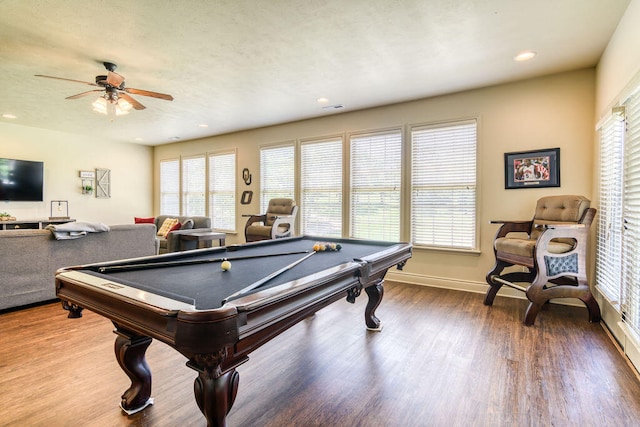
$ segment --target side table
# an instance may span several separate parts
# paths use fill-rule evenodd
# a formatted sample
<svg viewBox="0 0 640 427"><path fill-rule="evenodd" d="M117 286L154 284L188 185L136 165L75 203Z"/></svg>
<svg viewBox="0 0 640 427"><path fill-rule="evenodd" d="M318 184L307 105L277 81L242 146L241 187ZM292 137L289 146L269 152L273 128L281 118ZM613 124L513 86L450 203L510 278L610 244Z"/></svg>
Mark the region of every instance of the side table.
<svg viewBox="0 0 640 427"><path fill-rule="evenodd" d="M196 241L199 248L200 242L202 242L204 247L212 247L212 241L217 239L220 246L225 246L226 242L226 233L211 231L204 231L198 232L180 234L180 244L181 250L185 250L184 245L185 241Z"/></svg>

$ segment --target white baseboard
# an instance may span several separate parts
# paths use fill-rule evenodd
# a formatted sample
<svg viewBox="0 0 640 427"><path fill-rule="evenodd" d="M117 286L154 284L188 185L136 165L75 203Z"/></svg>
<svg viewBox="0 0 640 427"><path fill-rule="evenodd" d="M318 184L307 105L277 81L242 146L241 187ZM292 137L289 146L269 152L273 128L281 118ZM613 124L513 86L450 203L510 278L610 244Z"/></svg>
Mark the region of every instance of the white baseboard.
<svg viewBox="0 0 640 427"><path fill-rule="evenodd" d="M489 285L485 282L469 281L433 276L420 275L396 270L389 270L386 276L386 280L396 282L425 286L485 294ZM527 299L524 293L508 287L504 285L496 295L510 298ZM575 306L585 306L582 302L576 299L569 299L561 298L550 301L553 303Z"/></svg>
<svg viewBox="0 0 640 427"><path fill-rule="evenodd" d="M620 321L617 326L623 333L622 337L617 337L618 341L622 348L622 350L636 370L636 371L640 371L640 344L628 327L624 322Z"/></svg>

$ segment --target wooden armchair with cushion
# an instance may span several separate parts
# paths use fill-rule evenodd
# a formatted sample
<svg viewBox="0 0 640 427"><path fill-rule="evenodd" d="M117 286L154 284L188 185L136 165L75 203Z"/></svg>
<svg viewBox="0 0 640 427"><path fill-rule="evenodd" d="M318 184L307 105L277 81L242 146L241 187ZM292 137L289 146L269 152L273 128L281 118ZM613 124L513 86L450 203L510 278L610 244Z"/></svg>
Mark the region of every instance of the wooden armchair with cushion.
<svg viewBox="0 0 640 427"><path fill-rule="evenodd" d="M492 305L496 294L503 285L525 292L530 303L527 309L523 323L529 326L534 324L536 316L543 305L553 298L578 298L587 306L590 322L600 322L600 309L590 290L586 268L589 229L597 211L590 207L590 201L582 196L566 195L545 197L538 200L533 219L528 221L492 221L502 224L494 240L495 266L486 276L486 281L490 286L485 296L484 305ZM519 266L526 267L526 271L521 270L503 273L506 267Z"/></svg>
<svg viewBox="0 0 640 427"><path fill-rule="evenodd" d="M245 227L245 234L246 242L251 242L256 241L290 237L294 235L295 220L298 208L294 200L286 198L273 198L269 202L267 213L260 215L250 215Z"/></svg>

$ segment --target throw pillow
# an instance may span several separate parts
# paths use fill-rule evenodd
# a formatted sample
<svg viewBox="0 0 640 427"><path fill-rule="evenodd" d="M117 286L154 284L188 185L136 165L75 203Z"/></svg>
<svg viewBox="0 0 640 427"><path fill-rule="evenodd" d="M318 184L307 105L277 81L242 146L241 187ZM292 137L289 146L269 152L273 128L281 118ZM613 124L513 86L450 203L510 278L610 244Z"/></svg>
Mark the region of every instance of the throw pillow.
<svg viewBox="0 0 640 427"><path fill-rule="evenodd" d="M134 217L134 223L137 224L142 224L147 223L154 224L155 222L155 218L153 217Z"/></svg>
<svg viewBox="0 0 640 427"><path fill-rule="evenodd" d="M159 230L158 229L157 235L166 238L172 227L178 223L180 221L176 218L166 218Z"/></svg>
<svg viewBox="0 0 640 427"><path fill-rule="evenodd" d="M178 222L168 231L170 232L181 229L182 224L179 222Z"/></svg>
<svg viewBox="0 0 640 427"><path fill-rule="evenodd" d="M181 226L181 229L193 229L194 227L194 223L193 219L189 218L184 221Z"/></svg>

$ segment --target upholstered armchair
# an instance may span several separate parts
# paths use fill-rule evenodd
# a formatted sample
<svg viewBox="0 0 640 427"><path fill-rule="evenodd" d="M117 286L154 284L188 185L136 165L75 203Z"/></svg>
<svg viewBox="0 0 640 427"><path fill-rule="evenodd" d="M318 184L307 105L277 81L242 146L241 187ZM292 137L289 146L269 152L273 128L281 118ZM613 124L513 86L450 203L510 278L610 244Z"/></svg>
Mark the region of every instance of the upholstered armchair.
<svg viewBox="0 0 640 427"><path fill-rule="evenodd" d="M495 267L486 275L486 280L489 285L484 301L484 305L492 305L497 293L503 285L525 292L530 303L527 309L523 323L529 326L534 324L537 315L542 306L550 300L556 298L578 298L587 306L590 322L600 322L600 309L590 290L587 280L586 260L588 252L588 238L590 226L597 211L590 207L590 201L582 196L566 195L545 197L538 199L533 219L526 221L491 221L501 224L494 241ZM503 272L507 267L520 266L516 271Z"/></svg>
<svg viewBox="0 0 640 427"><path fill-rule="evenodd" d="M286 198L274 198L269 201L267 213L259 215L250 215L245 227L245 234L246 242L274 239L294 236L295 220L298 208L294 200Z"/></svg>

